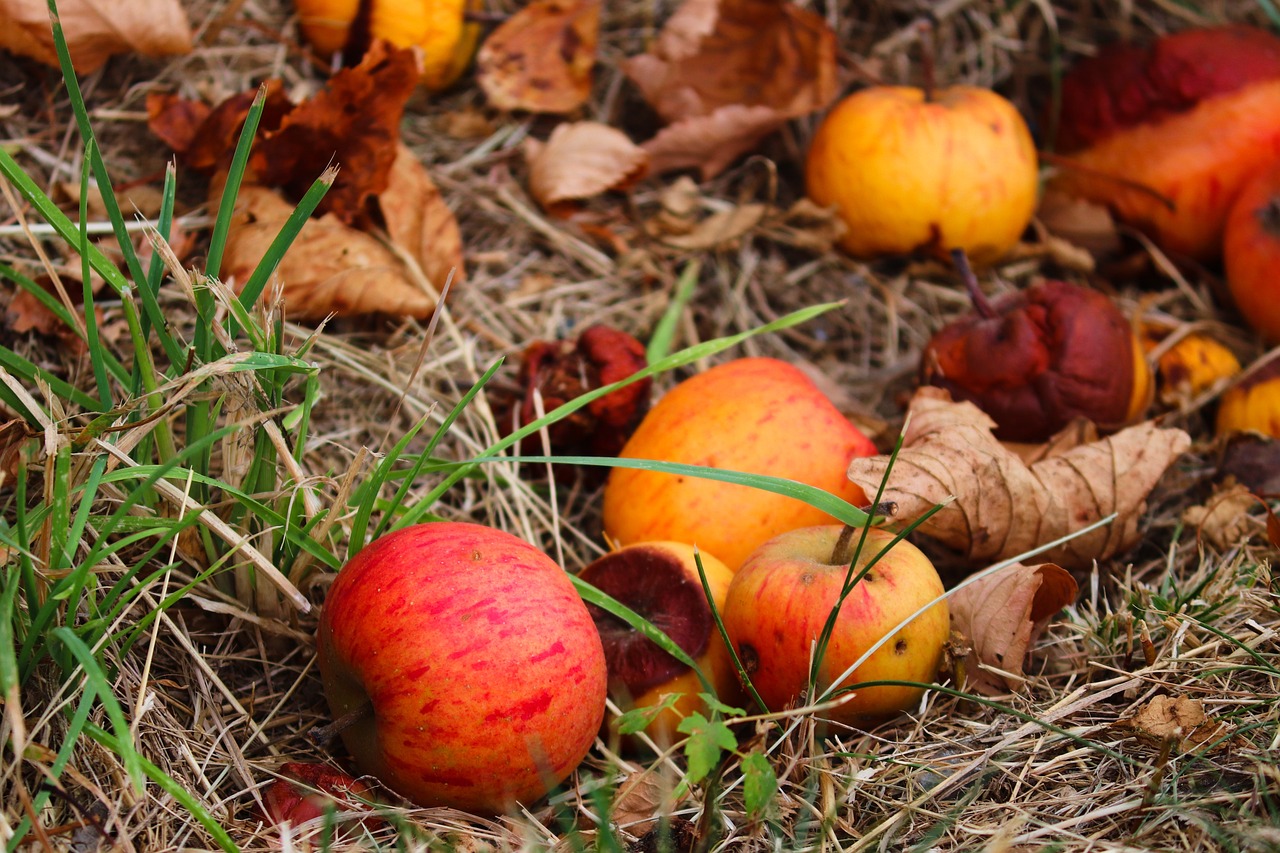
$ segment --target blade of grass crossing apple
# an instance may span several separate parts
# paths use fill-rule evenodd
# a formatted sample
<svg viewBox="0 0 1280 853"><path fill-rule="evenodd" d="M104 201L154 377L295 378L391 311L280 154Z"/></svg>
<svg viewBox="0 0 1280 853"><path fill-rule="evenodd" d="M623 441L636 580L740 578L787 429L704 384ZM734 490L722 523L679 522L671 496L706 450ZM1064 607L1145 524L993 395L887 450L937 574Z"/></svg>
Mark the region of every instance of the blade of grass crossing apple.
<svg viewBox="0 0 1280 853"><path fill-rule="evenodd" d="M99 335L88 253L88 199L90 162L97 147L91 138L85 145L85 154L82 165L79 205L80 226L78 248L81 257L82 301L84 316L85 339L99 398L98 411L105 411L112 407L114 401L107 375Z"/></svg>
<svg viewBox="0 0 1280 853"><path fill-rule="evenodd" d="M694 345L657 361L626 378L586 393L567 402L541 417L517 429L488 448L468 465L454 471L405 513L392 529L397 529L414 523L425 515L436 500L471 470L472 465L493 457L547 426L588 405L593 401L635 382L709 357L734 346L754 336L780 330L806 322L843 304L842 301L815 305L791 313L754 329Z"/></svg>
<svg viewBox="0 0 1280 853"><path fill-rule="evenodd" d="M61 23L55 0L48 0L52 29L52 34L64 82L82 142L88 148L87 153L104 207L112 224L115 237L133 282L144 281L144 274L127 229L111 184L109 173L101 156L89 118L87 109L74 70ZM122 292L132 290L133 286L127 279Z"/></svg>
<svg viewBox="0 0 1280 853"><path fill-rule="evenodd" d="M432 454L457 419L494 375L503 363L501 357L491 365L473 385L467 390L459 401L450 411L428 441L427 445L418 456L407 476L403 480L391 502L392 508L401 506L414 481L427 463L431 461ZM393 513L386 513L375 528L373 538L375 539L384 534L390 525L393 517Z"/></svg>
<svg viewBox="0 0 1280 853"><path fill-rule="evenodd" d="M569 575L581 598L586 602L600 607L629 625L679 661L692 669L706 692L715 695L715 688L694 660L664 632L634 611L575 575Z"/></svg>
<svg viewBox="0 0 1280 853"><path fill-rule="evenodd" d="M650 365L668 355L680 320L694 292L699 279L702 264L696 259L689 262L685 267L676 283L671 302L655 327L646 350L646 360Z"/></svg>
<svg viewBox="0 0 1280 853"><path fill-rule="evenodd" d="M740 680L759 707L763 709L767 707L751 680L725 627L722 616L714 600L700 552L695 548L695 562L705 597L710 607L717 629L724 644L729 653Z"/></svg>

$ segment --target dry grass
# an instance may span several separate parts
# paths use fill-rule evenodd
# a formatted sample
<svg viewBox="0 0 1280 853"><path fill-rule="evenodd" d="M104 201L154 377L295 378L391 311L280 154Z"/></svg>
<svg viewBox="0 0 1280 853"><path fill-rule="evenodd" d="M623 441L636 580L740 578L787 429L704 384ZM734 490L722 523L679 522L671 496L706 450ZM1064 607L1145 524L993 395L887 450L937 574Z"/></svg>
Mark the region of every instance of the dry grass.
<svg viewBox="0 0 1280 853"><path fill-rule="evenodd" d="M701 790L679 808L710 848L726 850L1280 850L1278 630L1280 609L1261 539L1220 552L1177 522L1182 509L1205 496L1215 467L1203 410L1165 416L1202 441L1151 501L1145 542L1128 560L1100 566L1084 583L1082 600L1050 628L1022 690L991 704L935 692L912 714L872 732L846 731L821 740L807 722L780 744L776 728L743 726L739 739L770 746L781 785L770 821L747 821L738 785ZM606 252L570 224L545 220L523 191L519 139L546 134L550 121L493 115L473 85L439 99L415 99L404 122L405 138L430 166L460 221L469 255L469 283L455 295L418 368L424 330L414 322L335 323L316 342L324 396L303 465L323 500L339 505L344 485L424 415L436 423L497 356L509 357L498 382L513 382L515 357L525 343L603 320L645 337L662 314L679 271L696 255L655 245L637 227L671 178L650 179L625 205L602 199L591 209L630 249ZM205 586L163 615L116 667L113 686L145 755L200 800L243 850L291 849L307 843L261 823L259 792L284 761L337 759L309 742L304 733L326 719L310 640L315 615L264 616ZM860 264L831 252L815 254L755 232L731 247L700 254L704 277L676 342L683 345L754 327L793 309L837 298L847 305L799 329L751 340L742 351L780 357L809 368L844 409L885 437L894 435L923 341L965 306L944 269L930 264ZM849 81L911 79L919 10L935 7L939 79L997 86L1037 116L1046 87L1054 32L1066 63L1116 37L1164 32L1194 23L1266 19L1258 2L1056 3L1022 1L817 3L841 35ZM215 99L277 75L302 92L321 80L292 44L296 31L285 2L201 0L190 5L200 31L226 23L192 55L164 63L119 59L84 83L115 181L157 184L166 155L145 131L144 95L157 88ZM155 785L138 797L114 754L82 737L30 848L43 849L197 850L216 846L208 832ZM595 843L589 789L645 770L669 778L677 764L617 756L600 744L569 790L533 812L490 821L444 810L387 808L399 824L368 829L347 821L336 849L400 843L413 850L570 850ZM495 525L539 544L573 570L601 552L598 488L580 481L551 490L507 464L493 464L446 495L440 513ZM0 134L40 184L48 188L79 176L79 151L55 72L0 56ZM0 835L15 827L64 738L67 706L80 698L51 677L24 684L20 699L29 747L24 761L0 763ZM1124 275L1098 279L1125 303L1175 322L1231 323L1214 309L1214 271L1185 267L1179 282L1138 250ZM672 4L626 0L606 4L598 82L587 116L633 123L637 97L620 79L617 60L640 49ZM798 166L814 124L800 121L766 145L763 155L702 187L709 207L762 199L783 209L801 193ZM1115 725L1161 694L1199 699L1227 727L1218 742L1191 751L1146 741ZM484 397L466 411L437 453L469 458L499 435ZM6 342L54 370L88 382L82 363L45 338L13 335ZM1044 253L1032 253L999 269L998 288L1065 271ZM483 113L491 132L477 139L449 136L450 117L466 109ZM0 261L30 270L35 256L28 241L11 233L0 241ZM182 174L181 195L195 229L203 227L201 179ZM177 292L163 302L175 325L191 324L189 305ZM168 591L157 583L124 618L136 620ZM1253 358L1257 343L1231 330L1240 354ZM318 603L328 577L314 576L306 594ZM490 0L489 8L506 13L520 4ZM191 567L165 581L176 588Z"/></svg>

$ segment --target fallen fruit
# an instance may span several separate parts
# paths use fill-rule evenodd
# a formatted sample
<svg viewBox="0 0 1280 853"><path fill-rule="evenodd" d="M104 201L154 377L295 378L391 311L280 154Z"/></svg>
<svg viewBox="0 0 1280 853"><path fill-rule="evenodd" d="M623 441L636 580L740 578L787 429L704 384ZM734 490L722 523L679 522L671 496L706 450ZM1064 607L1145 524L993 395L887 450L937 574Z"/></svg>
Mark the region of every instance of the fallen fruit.
<svg viewBox="0 0 1280 853"><path fill-rule="evenodd" d="M415 47L420 49L422 59L421 84L431 91L443 90L453 83L466 68L475 52L480 30L479 23L467 20L466 13L478 5L472 0L330 0L295 0L303 35L317 52L326 56L344 52L346 64L355 64L374 39L383 39L399 47Z"/></svg>
<svg viewBox="0 0 1280 853"><path fill-rule="evenodd" d="M1280 167L1272 166L1253 177L1245 184L1231 209L1225 226L1223 254L1227 281L1233 298L1240 313L1249 325L1273 343L1280 342Z"/></svg>
<svg viewBox="0 0 1280 853"><path fill-rule="evenodd" d="M1241 365L1232 351L1216 340L1204 334L1192 333L1184 337L1158 357L1157 368L1160 401L1165 405L1174 406L1186 405L1199 395L1240 372Z"/></svg>
<svg viewBox="0 0 1280 853"><path fill-rule="evenodd" d="M1149 233L1164 250L1202 260L1218 256L1226 216L1246 179L1280 156L1280 40L1264 30L1235 26L1186 31L1160 40L1149 48L1118 44L1073 68L1064 79L1060 141L1089 146L1059 161L1063 167L1053 186L1066 192L1108 205L1119 218Z"/></svg>
<svg viewBox="0 0 1280 853"><path fill-rule="evenodd" d="M324 764L305 762L287 762L279 768L279 777L266 788L263 799L266 817L276 824L290 823L294 827L324 815L328 810L358 807L361 800L368 800L370 796L369 786L344 772Z"/></svg>
<svg viewBox="0 0 1280 853"><path fill-rule="evenodd" d="M834 524L788 531L759 547L735 575L726 599L723 616L727 632L756 690L771 711L779 711L803 699L813 701L817 696L808 695L811 651L840 596L852 560L851 551L863 531ZM884 553L845 599L818 672L817 687L819 693L915 611L944 593L943 586L930 560L911 543L902 540ZM947 604L941 600L901 628L839 685L845 688L868 681L897 680L927 683L935 679L950 630ZM823 713L824 717L854 725L867 725L891 717L919 700L924 687L879 686L856 690L851 701ZM891 531L872 528L857 558L855 574L865 568L895 537Z"/></svg>
<svg viewBox="0 0 1280 853"><path fill-rule="evenodd" d="M1256 432L1275 438L1280 438L1280 359L1274 359L1260 369L1254 371L1238 384L1227 389L1220 399L1216 422L1216 434L1221 435L1233 432Z"/></svg>
<svg viewBox="0 0 1280 853"><path fill-rule="evenodd" d="M959 85L934 92L908 87L872 87L858 91L837 104L815 134L806 163L807 194L820 205L834 205L849 229L839 243L852 255L869 258L924 250L938 254L961 248L977 263L993 262L1015 245L1032 217L1036 204L1038 168L1035 146L1025 122L1011 102L988 90Z"/></svg>
<svg viewBox="0 0 1280 853"><path fill-rule="evenodd" d="M449 806L481 813L498 813L540 798L570 774L586 754L603 719L607 681L605 660L597 630L566 573L542 552L511 534L476 524L437 522L406 527L370 543L339 571L322 609L317 638L320 669L331 712L344 724L342 739L362 770L423 807Z"/></svg>
<svg viewBox="0 0 1280 853"><path fill-rule="evenodd" d="M630 545L601 557L583 569L578 577L625 605L662 630L695 661L720 701L733 704L740 694L737 673L717 627L699 575L692 545L674 542L647 542ZM601 635L609 671L611 696L623 710L656 706L669 694L681 696L672 706L658 714L647 730L659 745L674 742L679 721L693 712L707 713L699 694L707 691L695 671L666 652L627 623L597 606L587 605ZM722 609L733 572L718 559L704 551L699 553L715 607Z"/></svg>
<svg viewBox="0 0 1280 853"><path fill-rule="evenodd" d="M921 365L922 382L947 389L954 399L971 401L997 422L996 434L1002 441L1043 442L1075 418L1085 418L1105 429L1116 429L1139 418L1151 400L1152 382L1141 344L1114 303L1103 293L1062 281L1047 280L989 303L970 274L963 275L977 310L940 329L923 349Z"/></svg>
<svg viewBox="0 0 1280 853"><path fill-rule="evenodd" d="M876 453L874 446L797 367L772 358L744 358L722 364L677 385L652 408L618 456L623 458L667 461L783 477L821 488L857 505L865 504L867 498L843 476L851 459ZM618 544L655 541L683 541L718 556L730 569L736 569L757 546L782 531L833 521L829 515L796 499L753 488L682 475L618 468L611 470L604 494L603 518L606 535Z"/></svg>

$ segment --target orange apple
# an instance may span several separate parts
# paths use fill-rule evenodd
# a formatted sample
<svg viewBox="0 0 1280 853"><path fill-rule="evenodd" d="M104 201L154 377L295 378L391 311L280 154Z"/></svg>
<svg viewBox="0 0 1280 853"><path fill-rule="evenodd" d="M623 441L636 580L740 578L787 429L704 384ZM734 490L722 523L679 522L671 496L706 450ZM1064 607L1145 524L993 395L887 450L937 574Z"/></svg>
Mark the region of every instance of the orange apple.
<svg viewBox="0 0 1280 853"><path fill-rule="evenodd" d="M853 558L836 552L844 527L828 525L785 532L761 546L736 573L726 598L723 616L727 632L756 690L772 712L782 710L806 697L812 649L839 597ZM931 562L919 549L904 539L880 558L844 601L819 670L819 693L911 614L943 593L943 586ZM946 601L940 601L900 629L849 676L841 686L882 679L931 683L937 674L951 626ZM924 688L880 686L858 690L850 701L825 713L825 717L854 725L868 725L893 716L918 701ZM872 528L857 559L855 573L867 565L895 537L891 531ZM856 529L851 540L855 543L862 532Z"/></svg>
<svg viewBox="0 0 1280 853"><path fill-rule="evenodd" d="M1248 323L1272 343L1280 342L1280 166L1272 166L1250 179L1245 185L1230 212L1225 226L1223 255L1227 281L1233 298L1241 314Z"/></svg>
<svg viewBox="0 0 1280 853"><path fill-rule="evenodd" d="M1227 389L1220 399L1216 422L1217 435L1245 431L1255 432L1280 439L1280 359L1274 359L1261 367L1255 369L1238 384Z"/></svg>
<svg viewBox="0 0 1280 853"><path fill-rule="evenodd" d="M504 812L542 797L576 768L593 742L604 716L607 681L604 654L596 628L566 572L540 550L508 533L476 524L438 522L409 526L371 542L341 569L328 594L319 620L317 652L324 689L334 716L351 722L340 734L361 769L423 807L449 806L480 813Z"/></svg>
<svg viewBox="0 0 1280 853"><path fill-rule="evenodd" d="M722 364L677 385L651 409L619 455L623 458L659 460L783 477L818 487L859 506L867 501L865 495L845 477L851 459L876 453L874 446L797 367L772 358L744 358ZM616 468L611 471L604 493L603 518L606 535L617 544L656 541L687 542L719 558L734 571L758 545L782 531L834 521L829 515L799 500L748 487L668 473Z"/></svg>
<svg viewBox="0 0 1280 853"><path fill-rule="evenodd" d="M662 630L693 659L720 701L733 705L741 699L737 673L716 624L698 573L694 547L679 542L643 542L620 548L590 563L578 577L632 609ZM671 707L658 714L647 730L658 744L669 744L676 739L679 721L693 712L707 712L699 694L707 690L694 670L674 658L628 624L599 607L587 605L601 635L609 671L611 696L623 710L654 707L670 695L680 696ZM710 553L699 552L715 607L722 610L733 572Z"/></svg>
<svg viewBox="0 0 1280 853"><path fill-rule="evenodd" d="M1035 146L1024 119L1010 102L989 90L965 86L941 89L929 96L920 88L877 86L857 91L835 106L815 135L806 161L807 194L820 205L834 205L848 229L840 244L854 256L870 258L926 250L940 254L961 248L977 263L993 262L1015 245L1035 212L1038 168Z"/></svg>

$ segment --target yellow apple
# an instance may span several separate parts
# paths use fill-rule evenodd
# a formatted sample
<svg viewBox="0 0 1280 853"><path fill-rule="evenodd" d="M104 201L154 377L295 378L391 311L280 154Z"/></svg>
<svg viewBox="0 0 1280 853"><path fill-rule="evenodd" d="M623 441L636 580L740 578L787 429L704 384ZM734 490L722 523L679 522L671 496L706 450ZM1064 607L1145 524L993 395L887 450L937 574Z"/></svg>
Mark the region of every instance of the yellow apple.
<svg viewBox="0 0 1280 853"><path fill-rule="evenodd" d="M822 206L834 205L848 229L840 244L856 257L872 258L924 250L940 254L962 248L975 263L992 263L1016 244L1033 215L1037 197L1038 166L1035 146L1024 119L1010 102L989 90L964 85L941 89L928 96L922 88L879 85L855 92L835 106L817 131L808 154L806 172L808 195Z"/></svg>
<svg viewBox="0 0 1280 853"><path fill-rule="evenodd" d="M876 453L874 446L797 367L772 358L744 358L722 364L677 385L652 408L620 453L621 458L661 460L781 477L816 486L859 506L867 501L861 490L847 479L846 472L851 459ZM757 546L784 530L832 522L831 516L799 500L750 487L682 475L618 468L611 471L604 493L603 518L606 535L617 544L668 540L689 543L718 557L734 571Z"/></svg>

